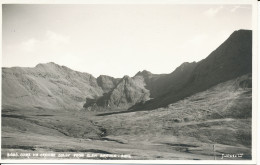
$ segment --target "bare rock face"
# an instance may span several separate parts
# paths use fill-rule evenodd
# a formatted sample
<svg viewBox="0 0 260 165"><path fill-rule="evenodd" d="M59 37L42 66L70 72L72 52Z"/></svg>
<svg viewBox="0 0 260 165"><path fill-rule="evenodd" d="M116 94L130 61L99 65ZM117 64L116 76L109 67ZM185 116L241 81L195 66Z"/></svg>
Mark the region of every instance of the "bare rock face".
<svg viewBox="0 0 260 165"><path fill-rule="evenodd" d="M91 75L87 73L83 73L72 70L64 66L61 66L54 63L49 63L45 64L39 64L33 68L22 68L18 67L8 68L2 68L2 106L19 106L31 108L38 108L43 107L53 109L81 109L85 102L85 98L95 98L103 95L103 91L98 85L96 79Z"/></svg>
<svg viewBox="0 0 260 165"><path fill-rule="evenodd" d="M148 100L149 100L149 94L150 96L149 90L146 89L144 79L141 77L136 77L132 78L128 76L124 76L118 83L114 89L107 93L106 93L101 97L96 100L96 102L93 102L93 100L88 100L84 106L86 108L93 108L93 105L96 110L99 106L99 108L114 109L126 109L136 104L137 103L144 102Z"/></svg>
<svg viewBox="0 0 260 165"><path fill-rule="evenodd" d="M120 79L117 79L109 76L103 75L101 75L97 78L97 82L99 86L103 89L104 93L108 93L109 92L115 88Z"/></svg>

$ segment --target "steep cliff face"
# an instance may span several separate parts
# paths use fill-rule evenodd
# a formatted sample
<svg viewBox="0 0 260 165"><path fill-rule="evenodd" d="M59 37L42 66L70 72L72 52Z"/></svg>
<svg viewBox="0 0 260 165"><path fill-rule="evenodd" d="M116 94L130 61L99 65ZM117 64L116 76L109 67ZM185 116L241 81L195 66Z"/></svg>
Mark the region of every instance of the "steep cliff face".
<svg viewBox="0 0 260 165"><path fill-rule="evenodd" d="M72 70L64 66L60 66L54 63L49 63L45 64L39 64L33 68L22 68L18 67L8 68L2 68L2 106L18 106L32 108L37 108L64 109L81 109L85 102L86 97L89 98L94 98L99 97L103 95L103 91L98 85L96 79L91 75L87 73L83 73Z"/></svg>

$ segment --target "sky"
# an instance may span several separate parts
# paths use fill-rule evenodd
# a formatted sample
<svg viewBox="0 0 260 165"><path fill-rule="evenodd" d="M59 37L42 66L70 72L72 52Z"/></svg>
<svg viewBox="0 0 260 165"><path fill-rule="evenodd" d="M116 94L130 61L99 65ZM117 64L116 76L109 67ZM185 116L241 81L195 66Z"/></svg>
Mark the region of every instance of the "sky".
<svg viewBox="0 0 260 165"><path fill-rule="evenodd" d="M60 65L64 65L74 70L89 73L96 77L100 75L107 75L120 78L125 75L134 76L138 71L147 70L155 74L170 73L177 67L184 62L197 62L205 58L230 36L235 30L244 29L252 29L252 10L251 5L209 5L203 4L187 5L182 5L170 4L166 5L150 4L129 5L109 4L95 4L73 5L56 4L48 5L31 5L33 4L21 5L14 4L12 5L3 5L2 12L3 23L2 28L2 67L9 67L17 66L24 67L33 67L40 63L54 62Z"/></svg>

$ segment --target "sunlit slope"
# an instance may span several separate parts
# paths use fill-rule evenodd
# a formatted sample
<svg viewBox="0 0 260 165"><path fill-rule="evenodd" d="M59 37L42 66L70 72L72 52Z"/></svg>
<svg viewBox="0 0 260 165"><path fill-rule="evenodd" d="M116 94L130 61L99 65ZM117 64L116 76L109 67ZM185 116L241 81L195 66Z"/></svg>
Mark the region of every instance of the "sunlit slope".
<svg viewBox="0 0 260 165"><path fill-rule="evenodd" d="M14 106L24 108L22 107L38 108L61 109L82 109L86 98L91 98L101 96L103 93L102 89L98 85L96 79L91 75L87 73L83 73L72 70L64 66L60 66L54 63L49 63L45 64L40 64L33 68L21 68L23 67L3 68L2 71L2 106Z"/></svg>

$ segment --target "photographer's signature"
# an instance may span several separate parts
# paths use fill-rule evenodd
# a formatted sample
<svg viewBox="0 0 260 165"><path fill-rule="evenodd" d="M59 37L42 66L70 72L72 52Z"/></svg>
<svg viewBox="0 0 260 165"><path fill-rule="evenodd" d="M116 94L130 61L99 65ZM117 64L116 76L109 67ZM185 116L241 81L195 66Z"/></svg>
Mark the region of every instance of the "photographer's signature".
<svg viewBox="0 0 260 165"><path fill-rule="evenodd" d="M242 158L243 157L243 153L238 153L240 154L222 154L222 155L221 159L228 158Z"/></svg>

